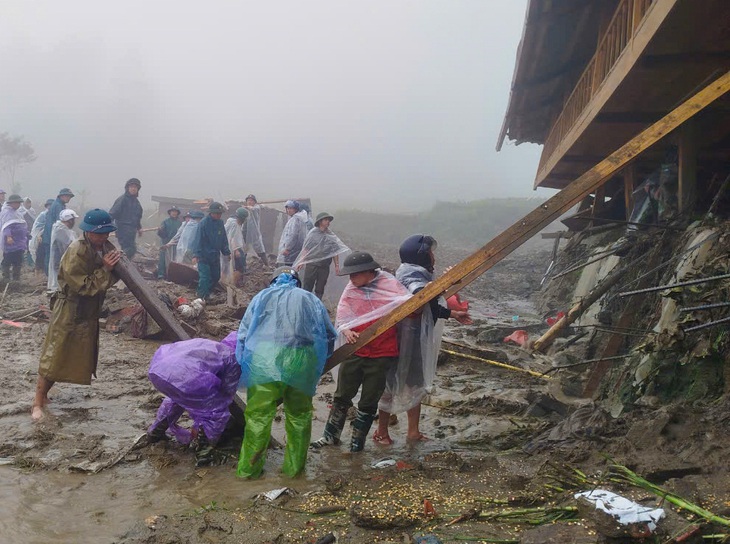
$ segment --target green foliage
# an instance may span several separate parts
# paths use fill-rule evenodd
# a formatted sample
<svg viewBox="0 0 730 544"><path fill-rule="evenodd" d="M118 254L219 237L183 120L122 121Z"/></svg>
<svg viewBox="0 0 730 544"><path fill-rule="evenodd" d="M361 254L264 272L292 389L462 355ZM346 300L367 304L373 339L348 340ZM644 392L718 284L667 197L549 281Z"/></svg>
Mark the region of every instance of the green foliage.
<svg viewBox="0 0 730 544"><path fill-rule="evenodd" d="M0 169L6 176L11 185L11 192L20 193L21 186L16 182L15 178L17 170L30 163L36 160L35 152L31 144L24 141L23 137L12 137L6 132L0 134Z"/></svg>

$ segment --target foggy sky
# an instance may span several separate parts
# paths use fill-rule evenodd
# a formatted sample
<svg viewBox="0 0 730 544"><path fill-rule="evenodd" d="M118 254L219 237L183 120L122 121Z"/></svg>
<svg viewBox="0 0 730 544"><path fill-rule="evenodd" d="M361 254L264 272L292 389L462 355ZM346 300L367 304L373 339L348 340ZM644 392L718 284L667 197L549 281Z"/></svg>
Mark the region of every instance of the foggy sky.
<svg viewBox="0 0 730 544"><path fill-rule="evenodd" d="M253 191L262 200L310 195L316 210L354 207L395 211L428 208L435 200L462 201L498 196L549 196L531 191L540 148L508 145L498 154L494 149L507 102L517 47L522 30L526 0L373 0L209 1L128 1L124 2L3 0L0 10L0 131L22 136L34 146L39 159L19 172L24 192L39 199L54 196L60 187L89 191L89 204L108 208L130 176L142 179L142 196L171 195L192 198L238 199ZM4 177L0 187L10 190Z"/></svg>

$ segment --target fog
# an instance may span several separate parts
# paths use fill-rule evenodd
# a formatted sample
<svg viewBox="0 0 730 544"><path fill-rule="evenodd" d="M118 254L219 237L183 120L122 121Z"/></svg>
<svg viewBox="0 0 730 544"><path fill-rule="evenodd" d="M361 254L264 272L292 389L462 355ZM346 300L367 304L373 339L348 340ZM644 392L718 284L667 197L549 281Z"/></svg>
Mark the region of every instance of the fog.
<svg viewBox="0 0 730 544"><path fill-rule="evenodd" d="M141 178L146 207L151 195L225 199L240 198L253 191L261 200L311 196L315 210L351 207L397 211L425 209L437 200L462 201L499 196L537 196L531 191L540 148L508 145L496 154L495 145L507 104L516 51L522 30L526 0L244 1L129 1L125 2L4 0L0 9L0 131L23 137L34 146L38 159L16 175L23 192L39 200L54 196L60 187L87 192L88 205L109 207L129 177ZM0 186L10 190L6 176Z"/></svg>

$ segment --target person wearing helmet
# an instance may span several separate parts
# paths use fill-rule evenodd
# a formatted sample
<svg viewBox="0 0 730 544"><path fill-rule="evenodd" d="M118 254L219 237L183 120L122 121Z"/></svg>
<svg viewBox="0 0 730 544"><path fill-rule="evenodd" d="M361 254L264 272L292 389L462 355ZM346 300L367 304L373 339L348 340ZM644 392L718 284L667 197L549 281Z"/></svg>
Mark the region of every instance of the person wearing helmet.
<svg viewBox="0 0 730 544"><path fill-rule="evenodd" d="M292 200L288 200L285 204L285 209L288 219L282 232L279 244L279 251L277 259L277 266L291 266L297 258L302 248L304 240L308 231L306 225L307 219L307 215L306 211L301 209L299 202Z"/></svg>
<svg viewBox="0 0 730 544"><path fill-rule="evenodd" d="M46 260L46 256L44 252L45 247L42 242L43 234L49 210L55 199L49 199L45 201L44 210L39 213L34 222L31 229L30 234L29 251L34 260L36 274L44 273L44 269Z"/></svg>
<svg viewBox="0 0 730 544"><path fill-rule="evenodd" d="M199 276L197 292L198 297L208 301L212 291L219 281L221 276L221 254L226 259L230 259L231 253L229 247L224 224L221 218L224 211L223 203L212 202L209 207L209 214L200 223L195 234L195 238L192 243L193 264L197 265Z"/></svg>
<svg viewBox="0 0 730 544"><path fill-rule="evenodd" d="M65 209L60 214L59 219L53 226L52 230L49 261L50 261L49 274L47 282L47 292L51 294L58 290L58 279L57 277L62 256L70 245L78 238L73 229L78 214L74 211L70 209Z"/></svg>
<svg viewBox="0 0 730 544"><path fill-rule="evenodd" d="M337 380L337 387L328 419L322 437L310 445L315 449L338 444L352 400L361 387L361 394L352 428L350 452L359 452L363 450L365 441L376 415L380 398L384 390L389 369L397 364L399 351L395 326L391 328L358 350L340 365ZM355 343L362 331L411 296L406 288L387 272L380 270L380 266L368 252L353 252L345 259L340 275L349 275L350 279L338 303L336 329L345 343Z"/></svg>
<svg viewBox="0 0 730 544"><path fill-rule="evenodd" d="M143 209L138 198L141 187L140 179L132 178L125 183L125 190L124 194L117 198L109 212L112 217L115 221L117 226L117 239L122 250L131 261L137 251L136 244L136 237L142 236L142 226L141 222L143 214Z"/></svg>
<svg viewBox="0 0 730 544"><path fill-rule="evenodd" d="M239 207L236 211L235 216L228 218L225 223L225 230L232 259L221 263L222 276L227 280L231 280L235 286L242 286L243 275L246 271L245 236L245 230L249 213L245 207Z"/></svg>
<svg viewBox="0 0 730 544"><path fill-rule="evenodd" d="M43 244L44 264L44 274L48 276L49 270L50 243L53 224L58 220L61 211L65 209L67 204L75 195L69 188L62 188L59 192L57 197L51 205L47 215L41 242Z"/></svg>
<svg viewBox="0 0 730 544"><path fill-rule="evenodd" d="M245 244L244 253L247 254L252 251L256 253L264 266L265 270L269 268L269 263L264 244L261 232L260 219L261 206L257 202L256 196L250 193L245 200L245 207L249 213L244 229L245 237Z"/></svg>
<svg viewBox="0 0 730 544"><path fill-rule="evenodd" d="M174 236L165 247L175 247L174 261L180 263L191 264L193 256L192 251L192 244L195 238L200 223L205 216L201 210L192 210L184 216L185 220Z"/></svg>
<svg viewBox="0 0 730 544"><path fill-rule="evenodd" d="M0 251L3 256L1 267L3 281L10 282L12 268L12 280L20 280L21 269L24 255L28 248L28 229L22 213L19 209L23 201L21 195L13 194L9 198L0 212Z"/></svg>
<svg viewBox="0 0 730 544"><path fill-rule="evenodd" d="M336 333L324 305L315 295L303 290L296 272L290 267L280 267L274 273L269 287L259 292L251 301L240 323L235 356L242 368L241 381L247 388L244 437L236 475L243 478L256 478L261 475L271 434L271 428L279 399L283 399L287 440L282 470L288 477L294 477L304 469L310 440L313 410L312 399L326 360L332 354Z"/></svg>
<svg viewBox="0 0 730 544"><path fill-rule="evenodd" d="M161 224L156 233L160 239L160 246L158 262L158 279L164 279L166 275L168 251L166 251L166 247L172 247L167 245L176 234L182 225L180 218L180 210L175 206L171 206L167 211L168 216ZM174 260L174 246L171 250L171 256Z"/></svg>
<svg viewBox="0 0 730 544"><path fill-rule="evenodd" d="M58 276L58 291L52 296L51 303L52 313L41 353L36 389L32 409L32 418L36 421L44 417L49 391L56 382L89 385L96 374L99 346L99 318L106 292L118 279L113 270L121 255L108 241L109 234L117 229L110 214L104 210L95 209L86 213L79 226L83 233L83 238L72 243L61 258Z"/></svg>
<svg viewBox="0 0 730 544"><path fill-rule="evenodd" d="M452 318L463 324L471 323L468 311L450 310L435 297L419 315L409 316L399 324L399 362L390 369L387 378L385 391L379 402L378 428L372 438L382 444L393 444L388 430L390 414L406 411L408 422L407 441L427 440L419 428L421 401L433 384L441 336L441 331L435 327L438 320ZM396 278L413 294L417 293L433 280L435 260L434 251L437 246L436 239L427 235L418 234L407 237L398 250L402 264L396 271Z"/></svg>
<svg viewBox="0 0 730 544"><path fill-rule="evenodd" d="M334 219L332 215L326 212L321 212L317 216L314 226L307 234L301 251L293 266L297 271L304 269L303 289L315 293L318 298L322 299L330 271L330 265L334 259L335 267L335 273L339 275L339 255L350 251L348 247L328 228Z"/></svg>

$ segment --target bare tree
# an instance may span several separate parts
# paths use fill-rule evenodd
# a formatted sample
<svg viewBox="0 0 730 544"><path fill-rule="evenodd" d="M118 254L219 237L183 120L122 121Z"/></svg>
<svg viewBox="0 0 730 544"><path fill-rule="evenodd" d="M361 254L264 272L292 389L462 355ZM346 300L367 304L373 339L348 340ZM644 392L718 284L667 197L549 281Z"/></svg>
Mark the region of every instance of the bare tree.
<svg viewBox="0 0 730 544"><path fill-rule="evenodd" d="M15 179L17 171L24 166L35 161L37 157L31 144L25 141L23 137L12 137L6 132L0 134L0 170L6 174L10 183L12 192L16 193L20 193L20 184Z"/></svg>

